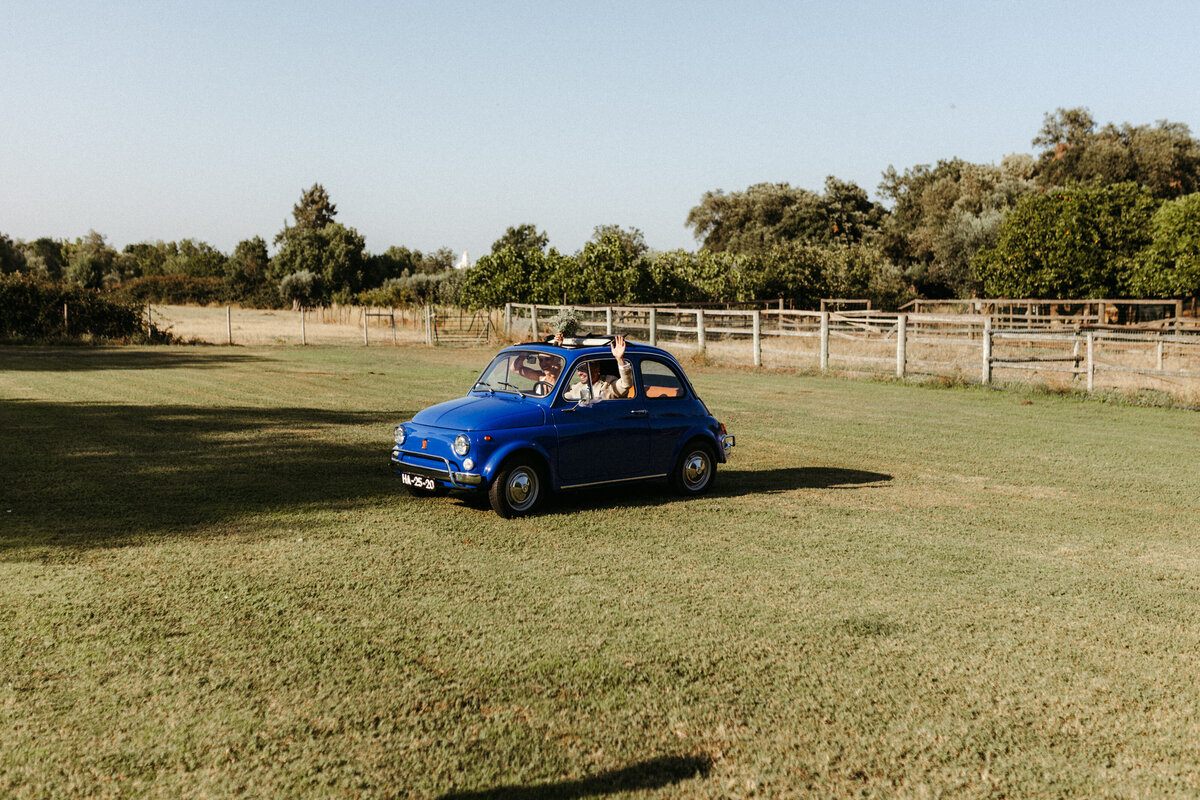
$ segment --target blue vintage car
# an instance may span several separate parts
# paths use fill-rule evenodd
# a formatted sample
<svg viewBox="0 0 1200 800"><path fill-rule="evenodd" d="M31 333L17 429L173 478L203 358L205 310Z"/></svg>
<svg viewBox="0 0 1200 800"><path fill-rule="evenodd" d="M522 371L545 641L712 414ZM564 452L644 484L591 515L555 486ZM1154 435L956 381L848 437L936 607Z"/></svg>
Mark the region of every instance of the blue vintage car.
<svg viewBox="0 0 1200 800"><path fill-rule="evenodd" d="M663 349L612 337L522 343L500 350L465 396L428 407L395 428L391 464L409 491L420 497L452 489L486 493L495 512L506 518L532 513L549 492L633 481L668 480L677 491L688 496L702 493L712 488L718 464L726 461L735 439L707 410L675 358Z"/></svg>

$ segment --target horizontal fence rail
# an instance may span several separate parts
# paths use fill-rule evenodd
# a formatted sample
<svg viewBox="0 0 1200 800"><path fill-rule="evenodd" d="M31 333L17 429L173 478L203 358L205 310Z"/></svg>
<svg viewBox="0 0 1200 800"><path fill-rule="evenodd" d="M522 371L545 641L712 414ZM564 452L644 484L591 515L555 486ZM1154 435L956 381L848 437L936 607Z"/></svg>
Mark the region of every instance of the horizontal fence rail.
<svg viewBox="0 0 1200 800"><path fill-rule="evenodd" d="M751 364L829 370L878 372L904 377L912 375L949 376L991 384L1001 376L1008 380L1065 381L1068 388L1079 382L1091 393L1098 386L1121 389L1153 389L1200 400L1200 325L1188 318L1169 318L1156 328L1074 323L1070 326L1016 325L1011 317L998 320L989 314L931 313L893 313L853 308L838 312L773 309L731 310L629 306L571 306L589 335L623 334L661 346L687 347ZM566 307L554 305L508 304L503 314L506 335L540 340L551 335L551 318Z"/></svg>

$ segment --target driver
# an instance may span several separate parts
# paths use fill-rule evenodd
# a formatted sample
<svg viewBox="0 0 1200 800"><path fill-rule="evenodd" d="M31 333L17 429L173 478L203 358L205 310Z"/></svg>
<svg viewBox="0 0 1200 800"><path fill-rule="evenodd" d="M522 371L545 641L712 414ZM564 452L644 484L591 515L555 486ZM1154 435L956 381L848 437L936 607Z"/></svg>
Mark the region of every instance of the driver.
<svg viewBox="0 0 1200 800"><path fill-rule="evenodd" d="M549 394L557 382L562 372L563 362L561 358L549 354L537 353L538 369L525 365L525 356L518 356L514 358L513 370L519 375L535 382L531 393L541 396Z"/></svg>
<svg viewBox="0 0 1200 800"><path fill-rule="evenodd" d="M620 376L600 376L598 362L592 361L587 363L587 371L581 370L576 374L576 380L563 395L564 399L575 400L581 399L581 391L589 382L592 386L593 398L597 400L607 400L625 397L627 392L634 384L632 365L623 358L626 346L624 336L617 335L609 347L618 364Z"/></svg>

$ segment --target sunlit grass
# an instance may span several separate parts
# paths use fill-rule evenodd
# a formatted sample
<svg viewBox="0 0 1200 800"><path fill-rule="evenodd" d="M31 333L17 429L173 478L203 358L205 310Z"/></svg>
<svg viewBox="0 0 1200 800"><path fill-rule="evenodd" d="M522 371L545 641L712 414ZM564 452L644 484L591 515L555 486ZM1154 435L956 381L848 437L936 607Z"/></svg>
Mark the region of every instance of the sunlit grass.
<svg viewBox="0 0 1200 800"><path fill-rule="evenodd" d="M1200 690L1194 678L1200 643L1200 418L1194 412L1109 405L1072 397L850 381L711 367L691 370L703 398L740 442L713 495L682 502L651 486L567 496L533 519L509 523L459 498L411 500L386 466L391 426L425 405L462 392L489 352L378 348L262 348L51 349L0 348L0 796L333 796L496 797L1195 796L1200 790Z"/></svg>

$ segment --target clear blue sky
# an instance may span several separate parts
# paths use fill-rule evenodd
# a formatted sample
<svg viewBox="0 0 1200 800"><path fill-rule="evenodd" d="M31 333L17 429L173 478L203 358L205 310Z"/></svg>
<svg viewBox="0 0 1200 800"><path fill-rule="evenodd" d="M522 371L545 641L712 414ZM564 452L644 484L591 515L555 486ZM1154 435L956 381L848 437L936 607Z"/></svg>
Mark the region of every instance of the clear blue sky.
<svg viewBox="0 0 1200 800"><path fill-rule="evenodd" d="M95 228L116 247L144 240L198 238L228 252L243 238L275 235L305 188L320 181L338 206L338 220L361 231L372 253L396 244L429 251L444 245L478 258L509 225L533 222L564 252L580 249L598 223L638 227L656 250L696 246L684 218L707 189L739 190L764 180L819 190L830 173L875 192L882 172L953 157L991 163L1012 152L1028 152L1046 111L1087 105L1098 122L1150 123L1163 118L1200 128L1200 3L1192 2L578 2L209 2L0 0L0 231L16 238L75 238Z"/></svg>

